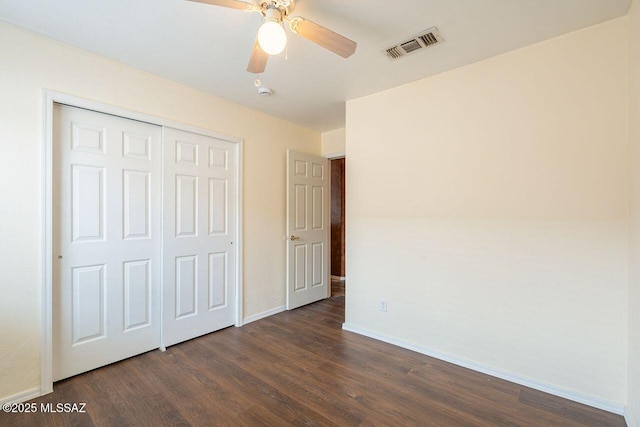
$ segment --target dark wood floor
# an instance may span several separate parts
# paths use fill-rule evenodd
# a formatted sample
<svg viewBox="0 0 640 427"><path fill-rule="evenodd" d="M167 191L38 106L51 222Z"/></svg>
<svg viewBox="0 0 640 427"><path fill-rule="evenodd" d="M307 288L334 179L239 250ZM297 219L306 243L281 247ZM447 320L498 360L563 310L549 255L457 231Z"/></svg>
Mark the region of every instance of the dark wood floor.
<svg viewBox="0 0 640 427"><path fill-rule="evenodd" d="M344 317L344 295L338 295L327 300L252 323L241 328L230 328L170 348L164 353L154 351L55 384L54 393L32 401L38 404L85 402L87 412L83 414L0 414L0 426L209 426L218 425L241 426L411 426L625 426L622 417L617 416L449 364L441 361L341 330Z"/></svg>
<svg viewBox="0 0 640 427"><path fill-rule="evenodd" d="M345 295L345 281L341 281L336 279L331 278L331 288L332 286L331 293L332 297L344 297Z"/></svg>

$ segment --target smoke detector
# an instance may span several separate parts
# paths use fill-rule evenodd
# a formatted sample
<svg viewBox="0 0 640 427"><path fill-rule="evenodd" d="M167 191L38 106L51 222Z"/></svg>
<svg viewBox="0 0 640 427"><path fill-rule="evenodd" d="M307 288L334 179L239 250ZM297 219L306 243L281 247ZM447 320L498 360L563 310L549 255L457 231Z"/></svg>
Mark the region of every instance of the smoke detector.
<svg viewBox="0 0 640 427"><path fill-rule="evenodd" d="M273 92L270 88L266 87L262 87L258 88L258 93L260 96L267 97L272 95L273 93Z"/></svg>

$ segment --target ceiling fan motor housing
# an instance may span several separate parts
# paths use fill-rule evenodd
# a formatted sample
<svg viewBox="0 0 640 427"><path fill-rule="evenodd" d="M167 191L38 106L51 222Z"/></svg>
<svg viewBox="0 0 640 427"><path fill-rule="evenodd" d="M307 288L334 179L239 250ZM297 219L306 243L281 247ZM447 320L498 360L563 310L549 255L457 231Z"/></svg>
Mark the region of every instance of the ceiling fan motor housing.
<svg viewBox="0 0 640 427"><path fill-rule="evenodd" d="M262 14L265 15L268 9L275 9L279 10L282 16L285 17L292 13L295 7L295 0L257 0L257 5Z"/></svg>

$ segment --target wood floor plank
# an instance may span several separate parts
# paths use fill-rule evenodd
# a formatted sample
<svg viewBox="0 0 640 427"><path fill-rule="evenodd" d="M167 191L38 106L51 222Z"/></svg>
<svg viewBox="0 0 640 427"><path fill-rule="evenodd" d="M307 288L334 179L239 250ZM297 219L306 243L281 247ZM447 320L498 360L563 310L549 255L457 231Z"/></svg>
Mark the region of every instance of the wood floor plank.
<svg viewBox="0 0 640 427"><path fill-rule="evenodd" d="M569 401L342 330L344 317L344 284L332 284L334 297L290 312L286 312L237 328L230 328L171 347L166 352L154 351L56 383L52 394L30 401L38 404L87 402L87 414L0 414L0 425L5 426L266 426L607 426L617 427L625 425L622 417Z"/></svg>

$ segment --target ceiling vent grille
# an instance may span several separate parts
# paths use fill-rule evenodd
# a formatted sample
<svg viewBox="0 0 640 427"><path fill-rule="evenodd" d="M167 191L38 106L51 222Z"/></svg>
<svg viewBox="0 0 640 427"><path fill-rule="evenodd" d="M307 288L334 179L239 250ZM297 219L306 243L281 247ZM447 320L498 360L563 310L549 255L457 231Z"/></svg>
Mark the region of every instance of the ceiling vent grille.
<svg viewBox="0 0 640 427"><path fill-rule="evenodd" d="M444 40L435 26L410 39L383 50L383 52L390 60L395 60L405 56L422 50L426 48L443 42Z"/></svg>

